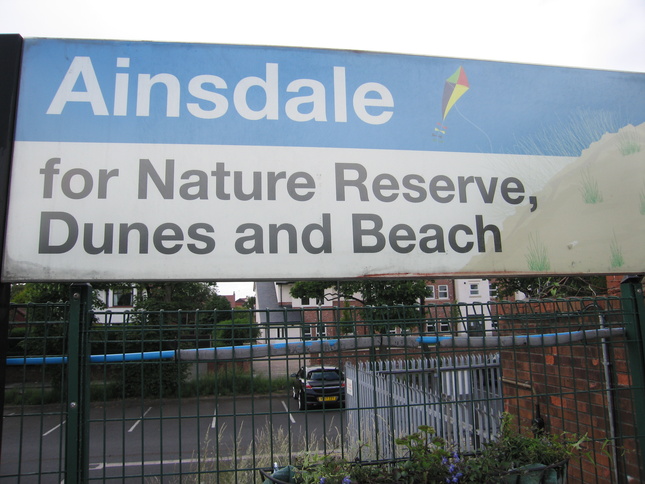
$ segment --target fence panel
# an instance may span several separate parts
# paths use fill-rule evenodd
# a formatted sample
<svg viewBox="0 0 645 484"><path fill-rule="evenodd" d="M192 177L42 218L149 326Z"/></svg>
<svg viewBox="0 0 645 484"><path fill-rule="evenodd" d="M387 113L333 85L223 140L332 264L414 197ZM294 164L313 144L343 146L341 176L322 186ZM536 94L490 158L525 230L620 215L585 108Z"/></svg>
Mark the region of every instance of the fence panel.
<svg viewBox="0 0 645 484"><path fill-rule="evenodd" d="M347 410L350 416L348 430L348 442L364 441L380 441L379 454L373 455L374 459L392 459L403 457L404 449L396 446L395 439L414 433L422 426L428 426L460 452L474 452L498 433L497 424L503 415L503 397L501 393L499 355L476 355L427 359L393 360L374 362L359 362L357 366L347 362L345 369L347 379L352 381L352 390L347 397ZM364 425L372 418L378 419L378 425ZM375 399L368 401L373 394Z"/></svg>
<svg viewBox="0 0 645 484"><path fill-rule="evenodd" d="M638 306L620 298L492 303L481 313L494 320L494 330L469 334L462 320L463 305L429 305L425 307L368 309L321 308L273 311L238 311L222 314L211 311L171 311L122 313L94 312L79 341L88 341L90 355L81 360L80 402L70 401L70 322L68 305L13 305L7 363L0 480L8 482L83 482L260 483L259 469L290 464L302 465L325 453L363 462L407 457L395 440L430 425L461 453L475 452L498 434L501 413L513 414L517 425L555 434L566 432L589 437L585 447L595 460L575 459L568 464L568 482L640 482L642 478L641 442L645 431L636 421L643 390L642 355L642 341L633 328ZM346 408L330 405L300 410L292 389L292 375L305 365L335 366L346 371ZM87 405L87 413L81 413L76 441L68 436L71 404ZM79 466L74 477L68 460L73 453ZM392 318L398 310L404 317Z"/></svg>

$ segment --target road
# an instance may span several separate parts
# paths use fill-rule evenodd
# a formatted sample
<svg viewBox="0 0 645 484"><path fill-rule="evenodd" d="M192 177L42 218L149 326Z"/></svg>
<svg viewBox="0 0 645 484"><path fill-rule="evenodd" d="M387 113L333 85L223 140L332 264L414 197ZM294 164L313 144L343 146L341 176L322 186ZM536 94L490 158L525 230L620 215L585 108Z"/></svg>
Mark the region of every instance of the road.
<svg viewBox="0 0 645 484"><path fill-rule="evenodd" d="M89 480L119 479L123 482L179 482L179 475L216 470L223 472L238 467L265 467L275 460L281 465L288 463L288 453L296 455L306 449L333 450L340 445L345 424L345 411L335 408L302 412L297 410L297 402L286 396L256 397L213 397L171 401L142 403L138 401L113 402L90 408ZM5 413L0 478L0 482L16 482L14 475L22 475L20 482L61 483L63 475L58 470L64 466L64 431L66 423L59 413L13 416L9 408ZM25 477L28 473L36 473L33 479ZM144 476L165 476L158 480ZM181 482L194 482L182 478Z"/></svg>

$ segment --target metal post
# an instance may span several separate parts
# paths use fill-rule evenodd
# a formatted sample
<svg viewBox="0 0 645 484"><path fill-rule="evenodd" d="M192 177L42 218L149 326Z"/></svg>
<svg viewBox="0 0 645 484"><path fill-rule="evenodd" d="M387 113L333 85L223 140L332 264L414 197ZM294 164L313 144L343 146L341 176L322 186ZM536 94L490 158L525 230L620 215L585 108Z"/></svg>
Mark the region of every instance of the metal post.
<svg viewBox="0 0 645 484"><path fill-rule="evenodd" d="M642 277L631 276L625 278L621 283L621 294L627 341L629 363L632 377L632 385L634 397L634 414L637 432L637 440L641 457L641 472L645 472L645 414L641 411L645 406L645 305L643 294Z"/></svg>
<svg viewBox="0 0 645 484"><path fill-rule="evenodd" d="M65 484L77 484L87 482L87 472L89 465L89 375L88 371L89 351L89 338L86 331L90 323L91 295L91 286L87 284L76 284L71 286L71 294L68 333L68 354L67 371L68 375L67 394L67 407Z"/></svg>
<svg viewBox="0 0 645 484"><path fill-rule="evenodd" d="M4 251L4 246L10 175L15 126L16 109L17 103L23 40L20 35L11 34L9 35L0 35L0 273L2 268L2 262ZM6 373L6 359L7 355L8 339L10 292L10 284L0 283L0 410L4 410L4 397ZM0 419L0 437L3 429L2 419ZM1 438L0 440L0 453L1 449Z"/></svg>

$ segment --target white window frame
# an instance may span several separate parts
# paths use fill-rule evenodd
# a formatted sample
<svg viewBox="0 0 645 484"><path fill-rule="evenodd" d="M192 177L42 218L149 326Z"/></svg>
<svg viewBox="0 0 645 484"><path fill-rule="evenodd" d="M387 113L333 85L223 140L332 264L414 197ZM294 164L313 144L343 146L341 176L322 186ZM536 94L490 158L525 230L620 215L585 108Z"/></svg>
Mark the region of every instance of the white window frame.
<svg viewBox="0 0 645 484"><path fill-rule="evenodd" d="M441 299L449 299L449 286L447 285L438 285L438 298Z"/></svg>
<svg viewBox="0 0 645 484"><path fill-rule="evenodd" d="M132 289L128 290L119 290L111 291L110 307L132 307L134 300L134 294ZM116 304L121 296L129 293L130 299L130 304L122 305Z"/></svg>

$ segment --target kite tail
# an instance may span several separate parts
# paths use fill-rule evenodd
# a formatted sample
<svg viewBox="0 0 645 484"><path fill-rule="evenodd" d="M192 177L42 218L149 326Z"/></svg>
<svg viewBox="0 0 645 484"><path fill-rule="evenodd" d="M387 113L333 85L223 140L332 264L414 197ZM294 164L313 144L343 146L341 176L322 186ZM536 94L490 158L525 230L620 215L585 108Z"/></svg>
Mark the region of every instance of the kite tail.
<svg viewBox="0 0 645 484"><path fill-rule="evenodd" d="M490 150L491 154L493 151L493 147L492 142L490 138L485 131L465 116L461 113L457 107L453 108L461 115L464 120L465 120L478 130L485 136L489 143Z"/></svg>

